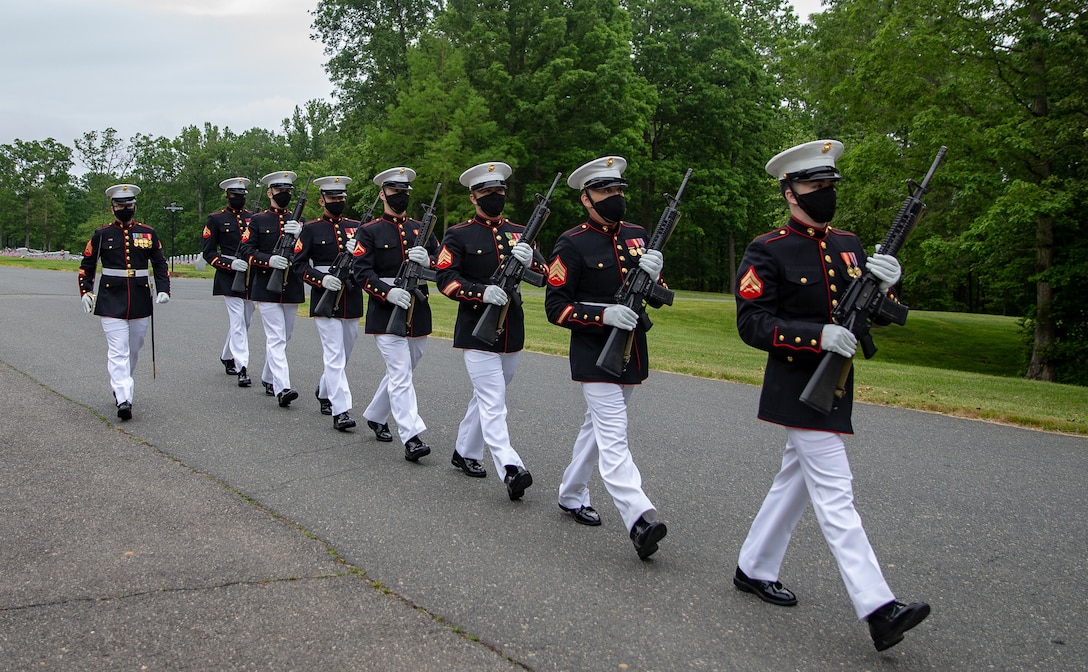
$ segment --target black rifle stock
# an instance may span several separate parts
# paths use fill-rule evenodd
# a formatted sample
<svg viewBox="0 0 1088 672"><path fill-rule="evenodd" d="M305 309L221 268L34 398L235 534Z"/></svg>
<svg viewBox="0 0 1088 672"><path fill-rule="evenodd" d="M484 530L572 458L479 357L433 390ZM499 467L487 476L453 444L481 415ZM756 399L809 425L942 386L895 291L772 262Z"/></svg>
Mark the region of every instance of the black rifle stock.
<svg viewBox="0 0 1088 672"><path fill-rule="evenodd" d="M233 278L231 291L235 293L244 293L246 289L248 269L247 271L236 271ZM261 197L261 193L259 188L255 189L257 196L257 200L255 206L249 209L254 215L258 210ZM254 184L258 187L261 185L258 179Z"/></svg>
<svg viewBox="0 0 1088 672"><path fill-rule="evenodd" d="M392 286L410 291L411 295L410 306L406 309L394 306L385 330L387 334L407 337L416 300L426 301L427 297L418 287L420 280L436 280L436 274L433 269L414 262L406 258L402 263ZM435 211L438 196L442 185L438 182L430 205L425 207L420 229L412 246L425 246L433 232L437 218Z"/></svg>
<svg viewBox="0 0 1088 672"><path fill-rule="evenodd" d="M313 310L314 315L324 317L332 317L334 311L339 304L344 290L353 274L355 258L353 254L348 252L346 248L340 250L328 270L328 274L338 278L344 286L336 292L324 291ZM352 239L357 242L359 230L364 223L371 221L374 212L380 200L379 195L364 215Z"/></svg>
<svg viewBox="0 0 1088 672"><path fill-rule="evenodd" d="M507 254L490 278L489 283L499 286L508 296L508 302L502 306L487 303L472 332L474 337L490 345L495 344L502 334L502 325L505 321L511 302L518 306L522 301L518 288L522 279L537 287L543 287L545 277L523 264L511 254ZM536 204L519 242L524 242L531 246L550 213L549 205L553 193L562 176L561 171L556 176L546 195L535 194Z"/></svg>
<svg viewBox="0 0 1088 672"><path fill-rule="evenodd" d="M289 270L294 251L294 247L298 236L282 233L272 252L273 255L278 255L287 258ZM269 292L281 293L285 284L287 270L281 269L273 269L266 286ZM302 225L302 218L307 199L307 194L312 178L312 172L307 179L306 185L296 203L291 219Z"/></svg>
<svg viewBox="0 0 1088 672"><path fill-rule="evenodd" d="M640 323L646 331L653 325L645 311L645 302L651 299L666 305L672 305L675 293L658 284L656 277L652 277L637 265L628 275L615 296L615 303L624 305L638 313ZM634 332L613 328L607 338L605 345L596 362L597 367L614 376L620 377L630 358ZM689 167L674 197L664 194L668 204L662 213L646 248L661 251L673 232L680 214L677 208L692 171Z"/></svg>
<svg viewBox="0 0 1088 672"><path fill-rule="evenodd" d="M880 282L868 269L851 282L845 295L832 313L833 321L854 333L866 359L871 358L877 350L870 333L871 324L875 318L901 325L905 323L909 308L888 298L879 288ZM828 351L824 355L799 398L804 404L825 415L831 411L837 400L843 397L853 359ZM909 195L896 217L879 248L881 254L896 255L925 211L925 205L922 199L936 170L943 159L947 148L942 146L921 184L908 180Z"/></svg>

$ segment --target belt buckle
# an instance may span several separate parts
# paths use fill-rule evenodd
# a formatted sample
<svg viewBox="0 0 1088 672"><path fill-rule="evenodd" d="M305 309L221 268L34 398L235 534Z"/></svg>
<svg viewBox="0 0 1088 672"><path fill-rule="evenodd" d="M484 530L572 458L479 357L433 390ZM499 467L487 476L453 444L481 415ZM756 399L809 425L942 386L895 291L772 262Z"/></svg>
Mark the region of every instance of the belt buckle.
<svg viewBox="0 0 1088 672"><path fill-rule="evenodd" d="M135 277L136 273L135 269L126 269L125 271L126 277L130 278Z"/></svg>

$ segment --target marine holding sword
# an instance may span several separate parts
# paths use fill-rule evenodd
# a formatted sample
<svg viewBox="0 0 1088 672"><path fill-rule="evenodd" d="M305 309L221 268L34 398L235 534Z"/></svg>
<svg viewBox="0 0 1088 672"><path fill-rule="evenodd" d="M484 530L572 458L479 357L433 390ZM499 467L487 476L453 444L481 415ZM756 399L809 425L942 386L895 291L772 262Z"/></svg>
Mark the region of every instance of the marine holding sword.
<svg viewBox="0 0 1088 672"><path fill-rule="evenodd" d="M836 140L819 140L795 146L776 155L766 164L766 171L779 180L781 192L789 207L790 219L786 224L755 239L748 247L739 266L735 289L738 331L745 343L768 352L758 418L786 427L787 440L781 466L741 548L733 581L736 588L778 606L794 606L798 598L779 581L779 572L792 532L810 501L859 619L867 620L874 646L881 651L901 641L905 632L922 621L930 612L929 604L898 602L885 580L853 504L852 475L841 435L852 433L852 369L844 384L845 393L825 415L799 399L825 351L850 358L857 348L857 339L850 330L832 322L832 314L853 281L867 271L878 279L880 292L885 292L900 279L901 268L894 256L879 253L867 257L856 235L829 227L836 210L836 183L843 178L835 166L844 146Z"/></svg>
<svg viewBox="0 0 1088 672"><path fill-rule="evenodd" d="M448 228L436 264L440 292L459 303L452 346L463 350L463 359L473 387L473 394L459 429L451 463L470 477L484 478L488 471L479 463L484 457L484 445L489 446L495 470L503 480L510 500L519 500L532 482L532 476L511 443L507 422L506 390L513 378L524 342L524 312L516 283L510 293L499 286L496 274L505 264L516 263L537 273L538 285L543 285L544 261L522 237L527 228L511 222L502 215L506 203L507 181L512 173L511 166L501 162L490 162L477 165L463 172L458 181L467 188L476 213L470 220ZM489 334L473 334L486 310L496 310L502 315ZM545 198L539 205L546 218L547 204Z"/></svg>
<svg viewBox="0 0 1088 672"><path fill-rule="evenodd" d="M140 187L130 184L118 184L106 189L105 194L111 200L112 222L95 230L85 247L78 274L78 284L84 311L100 316L107 343L107 367L118 417L123 421L131 420L134 395L134 374L140 353L153 313L155 303L164 304L170 300L170 278L161 243L154 229L133 219ZM103 267L97 295L94 291L94 281L99 261ZM153 270L157 291L153 299L149 276L149 264Z"/></svg>
<svg viewBox="0 0 1088 672"><path fill-rule="evenodd" d="M413 380L413 372L422 356L427 336L431 333L432 323L426 281L414 280L411 287L396 287L398 277L409 263L432 273L433 259L438 249L438 241L432 232L424 237L424 223L407 217L411 186L417 172L408 167L393 167L378 174L372 179L379 189L384 212L378 219L362 223L357 235L358 251L357 267L364 291L369 294L364 333L373 334L386 366L386 372L363 416L378 441L391 442L393 438L388 423L390 415L395 420L406 460L414 462L430 453L430 448L420 436L427 428L420 415ZM433 207L425 216L433 224Z"/></svg>
<svg viewBox="0 0 1088 672"><path fill-rule="evenodd" d="M346 187L352 180L344 175L316 178L313 183L319 187L319 204L324 208L321 218L308 222L302 227L292 271L311 287L310 310L322 344L323 371L315 394L319 401L321 414L333 415L333 429L344 431L356 426L356 421L348 415L352 407L352 397L345 369L358 335L359 319L363 316L362 283L346 273L342 278L329 270L338 261L356 250L355 235L360 222L342 217L346 204ZM318 314L318 307L331 301L327 314Z"/></svg>

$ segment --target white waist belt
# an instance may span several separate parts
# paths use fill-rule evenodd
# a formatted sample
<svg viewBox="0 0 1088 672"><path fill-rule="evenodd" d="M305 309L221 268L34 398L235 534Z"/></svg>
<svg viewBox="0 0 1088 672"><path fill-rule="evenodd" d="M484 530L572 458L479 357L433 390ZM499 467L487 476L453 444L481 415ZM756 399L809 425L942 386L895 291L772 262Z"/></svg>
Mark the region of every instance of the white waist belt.
<svg viewBox="0 0 1088 672"><path fill-rule="evenodd" d="M326 265L323 265L319 266L314 266L314 269L320 272L327 273L328 273L330 266Z"/></svg>
<svg viewBox="0 0 1088 672"><path fill-rule="evenodd" d="M106 276L123 277L149 277L149 271L146 269L141 270L133 269L124 269L102 268L102 275Z"/></svg>
<svg viewBox="0 0 1088 672"><path fill-rule="evenodd" d="M380 280L385 283L389 285L394 285L396 278L394 277L381 277ZM424 286L427 284L425 280L417 280L417 286Z"/></svg>

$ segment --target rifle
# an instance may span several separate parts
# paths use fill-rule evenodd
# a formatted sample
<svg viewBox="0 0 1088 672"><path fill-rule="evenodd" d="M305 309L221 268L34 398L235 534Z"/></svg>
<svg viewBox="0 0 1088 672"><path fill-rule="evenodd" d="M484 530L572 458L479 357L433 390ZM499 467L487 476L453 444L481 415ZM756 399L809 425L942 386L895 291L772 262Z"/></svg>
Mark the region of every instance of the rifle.
<svg viewBox="0 0 1088 672"><path fill-rule="evenodd" d="M347 251L346 247L340 250L329 268L328 273L341 280L344 286L336 292L324 291L313 310L315 316L331 318L335 309L339 306L342 293L354 271L355 256ZM357 241L359 230L363 223L371 221L374 212L380 200L379 195L360 221L360 225L356 230L352 240Z"/></svg>
<svg viewBox="0 0 1088 672"><path fill-rule="evenodd" d="M851 282L846 293L832 314L833 322L850 330L857 338L866 359L870 358L878 351L869 333L873 319L883 319L902 326L905 322L909 308L888 298L879 288L880 281L867 270ZM843 397L853 359L827 350L799 398L804 404L825 415L831 411L837 400ZM921 184L907 179L909 194L879 248L879 253L895 256L927 208L922 200L932 177L948 149L942 146Z"/></svg>
<svg viewBox="0 0 1088 672"><path fill-rule="evenodd" d="M639 323L647 332L653 324L644 309L648 298L671 306L675 296L674 292L658 284L656 279L637 266L627 274L623 284L615 295L615 302L636 311L639 315ZM613 328L607 339L604 347L596 362L597 367L614 376L621 376L630 358L633 344L634 332ZM689 167L675 196L664 195L668 202L645 249L662 250L671 235L680 216L677 207L692 171Z"/></svg>
<svg viewBox="0 0 1088 672"><path fill-rule="evenodd" d="M297 239L296 235L281 234L271 254L286 257L290 265ZM286 282L286 271L281 269L272 269L266 288L271 292L281 293ZM301 219L307 200L307 193L312 177L312 172L307 179L306 186L299 198L290 219L297 221L301 224Z"/></svg>
<svg viewBox="0 0 1088 672"><path fill-rule="evenodd" d="M248 271L236 271L232 281L231 291L237 293L244 293L246 289L246 282ZM259 188L254 190L257 192L257 201L253 208L248 209L253 213L256 214L261 198L261 193ZM261 185L258 179L254 184L258 187Z"/></svg>
<svg viewBox="0 0 1088 672"><path fill-rule="evenodd" d="M473 336L489 345L493 345L501 335L510 304L520 305L522 301L519 290L519 283L524 280L537 287L543 287L545 279L543 275L532 270L508 253L489 279L489 283L499 286L509 297L508 302L502 306L487 304L472 332ZM562 176L561 171L556 177L546 195L535 194L536 205L519 240L531 246L550 213L549 205L553 192Z"/></svg>
<svg viewBox="0 0 1088 672"><path fill-rule="evenodd" d="M416 299L426 302L427 296L418 288L419 280L436 280L436 272L406 258L402 263L393 284L394 287L408 290L413 295L408 310L395 305L385 328L385 333L407 337ZM412 246L425 246L433 232L437 217L434 211L442 184L438 182L430 205L425 207L420 229Z"/></svg>

